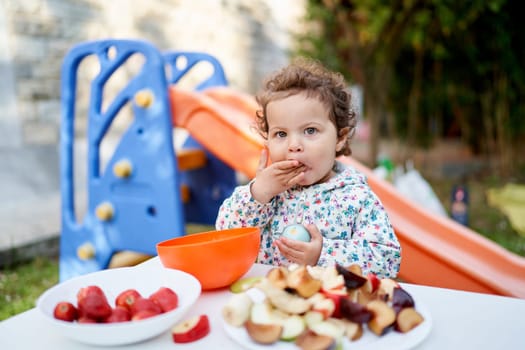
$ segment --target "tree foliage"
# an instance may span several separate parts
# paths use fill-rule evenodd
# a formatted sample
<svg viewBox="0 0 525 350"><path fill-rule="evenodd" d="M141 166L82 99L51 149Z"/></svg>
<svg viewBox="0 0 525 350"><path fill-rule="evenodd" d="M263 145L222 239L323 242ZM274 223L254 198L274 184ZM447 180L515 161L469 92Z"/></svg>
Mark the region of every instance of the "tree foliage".
<svg viewBox="0 0 525 350"><path fill-rule="evenodd" d="M524 22L519 18L520 8L518 0L480 0L464 1L442 0L308 0L307 31L299 36L299 54L318 58L330 67L343 73L349 81L363 86L365 115L371 125L371 150L369 163L376 161L379 137L396 137L405 139L409 147L430 146L436 138L459 137L476 152L498 159L498 169L508 172L512 170L516 158L522 154L517 149L518 141L525 135L525 121L522 117L525 105L522 95L524 90L525 34Z"/></svg>

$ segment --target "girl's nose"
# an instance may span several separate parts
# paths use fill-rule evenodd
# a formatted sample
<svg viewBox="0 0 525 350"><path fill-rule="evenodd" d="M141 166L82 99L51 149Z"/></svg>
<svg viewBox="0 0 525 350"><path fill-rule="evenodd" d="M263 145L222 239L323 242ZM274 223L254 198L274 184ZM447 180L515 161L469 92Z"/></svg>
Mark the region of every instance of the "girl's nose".
<svg viewBox="0 0 525 350"><path fill-rule="evenodd" d="M303 148L301 144L298 140L292 139L291 138L288 147L289 151L292 152L300 152L304 149Z"/></svg>

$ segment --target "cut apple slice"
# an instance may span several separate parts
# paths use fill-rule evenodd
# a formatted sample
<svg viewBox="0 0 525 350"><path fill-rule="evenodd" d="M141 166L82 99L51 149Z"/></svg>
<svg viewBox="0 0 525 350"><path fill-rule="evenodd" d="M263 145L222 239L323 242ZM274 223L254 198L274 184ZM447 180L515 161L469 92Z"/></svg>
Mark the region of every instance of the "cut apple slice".
<svg viewBox="0 0 525 350"><path fill-rule="evenodd" d="M322 281L322 290L328 290L343 289L344 291L345 285L345 281L343 276L337 272L336 267L331 267L325 269L324 273L320 274L321 275L319 279Z"/></svg>
<svg viewBox="0 0 525 350"><path fill-rule="evenodd" d="M284 290L277 288L270 283L266 282L258 285L258 288L265 293L271 304L285 312L292 314L301 314L309 310L311 306L310 302L308 300L298 296L291 294Z"/></svg>
<svg viewBox="0 0 525 350"><path fill-rule="evenodd" d="M273 315L274 313L272 307L266 302L261 303L255 303L252 305L249 319L253 322L259 324L271 324L276 323Z"/></svg>
<svg viewBox="0 0 525 350"><path fill-rule="evenodd" d="M307 312L306 312L303 317L307 327L309 327L314 324L317 323L321 322L325 319L323 313L317 311L313 311L311 310Z"/></svg>
<svg viewBox="0 0 525 350"><path fill-rule="evenodd" d="M338 264L336 264L336 269L339 274L343 276L345 284L346 287L351 290L357 288L361 287L363 285L367 282L366 278L347 269Z"/></svg>
<svg viewBox="0 0 525 350"><path fill-rule="evenodd" d="M377 299L377 295L369 293L361 288L354 291L355 292L353 296L354 296L356 302L362 305L366 305L369 302Z"/></svg>
<svg viewBox="0 0 525 350"><path fill-rule="evenodd" d="M341 302L341 298L346 298L347 294L345 290L343 289L337 289L333 290L322 290L321 293L327 298L332 300L334 304L334 310L331 316L333 317L340 318L341 316L340 308Z"/></svg>
<svg viewBox="0 0 525 350"><path fill-rule="evenodd" d="M316 334L316 333L310 330L306 330L296 339L295 343L300 349L305 350L330 350L336 348L336 340L332 337L325 335Z"/></svg>
<svg viewBox="0 0 525 350"><path fill-rule="evenodd" d="M368 328L374 333L379 336L385 334L390 328L396 320L396 315L393 309L385 302L381 300L373 300L367 304L366 308L372 312L372 317L368 323Z"/></svg>
<svg viewBox="0 0 525 350"><path fill-rule="evenodd" d="M222 315L225 321L229 324L236 327L242 326L246 320L250 317L251 309L253 303L251 298L245 293L240 293L236 294L232 294L229 300L224 306L222 310Z"/></svg>
<svg viewBox="0 0 525 350"><path fill-rule="evenodd" d="M318 279L322 281L323 277L323 276L327 271L330 268L327 268L315 265L315 266L310 265L306 265L306 267L308 271L312 277Z"/></svg>
<svg viewBox="0 0 525 350"><path fill-rule="evenodd" d="M283 326L279 324L261 324L255 323L248 319L245 324L246 331L252 340L258 343L263 344L272 344L276 342L280 339L283 330Z"/></svg>
<svg viewBox="0 0 525 350"><path fill-rule="evenodd" d="M408 307L402 309L397 316L396 321L395 330L400 331L398 332L404 333L408 332L419 325L424 321L424 317L412 307Z"/></svg>
<svg viewBox="0 0 525 350"><path fill-rule="evenodd" d="M242 278L233 283L230 287L230 291L233 293L240 293L245 291L255 286L262 278L263 277L257 276L258 277L252 276L254 277L250 277Z"/></svg>
<svg viewBox="0 0 525 350"><path fill-rule="evenodd" d="M394 280L389 278L384 278L380 280L379 286L377 292L377 298L386 302L391 301L393 298L393 292L395 288L399 287L399 283Z"/></svg>
<svg viewBox="0 0 525 350"><path fill-rule="evenodd" d="M289 273L286 279L288 287L294 289L300 296L304 298L308 298L313 295L317 293L321 288L321 281L312 277L305 266L303 265Z"/></svg>
<svg viewBox="0 0 525 350"><path fill-rule="evenodd" d="M363 335L363 328L362 324L360 324L346 320L342 320L344 323L344 327L345 331L344 335L351 341L356 341L360 339Z"/></svg>
<svg viewBox="0 0 525 350"><path fill-rule="evenodd" d="M377 276L377 275L373 273L370 273L366 276L367 280L365 286L363 286L368 293L375 293L378 289L380 284L380 280Z"/></svg>
<svg viewBox="0 0 525 350"><path fill-rule="evenodd" d="M317 293L306 299L312 306L316 303L324 299L326 299L326 296L322 293Z"/></svg>
<svg viewBox="0 0 525 350"><path fill-rule="evenodd" d="M283 289L287 287L287 279L288 273L289 273L287 268L282 266L280 267L276 267L271 269L266 275L266 279L271 282L274 286L280 289Z"/></svg>
<svg viewBox="0 0 525 350"><path fill-rule="evenodd" d="M362 277L363 277L362 269L360 265L356 264L352 264L348 266L347 265L346 269L351 272Z"/></svg>
<svg viewBox="0 0 525 350"><path fill-rule="evenodd" d="M283 326L283 330L280 339L286 341L292 341L296 339L306 328L305 321L302 316L296 315L292 315L280 321L282 326Z"/></svg>
<svg viewBox="0 0 525 350"><path fill-rule="evenodd" d="M340 340L344 334L344 328L341 324L336 321L332 321L332 318L324 321L313 324L308 328L316 334L329 336L337 340Z"/></svg>
<svg viewBox="0 0 525 350"><path fill-rule="evenodd" d="M199 315L186 320L178 324L172 328L172 338L175 343L187 343L195 341L200 339L206 336L210 331L210 327L209 320L207 315Z"/></svg>
<svg viewBox="0 0 525 350"><path fill-rule="evenodd" d="M315 311L322 313L325 319L330 317L333 315L336 308L335 301L330 298L324 298L312 304L312 310Z"/></svg>

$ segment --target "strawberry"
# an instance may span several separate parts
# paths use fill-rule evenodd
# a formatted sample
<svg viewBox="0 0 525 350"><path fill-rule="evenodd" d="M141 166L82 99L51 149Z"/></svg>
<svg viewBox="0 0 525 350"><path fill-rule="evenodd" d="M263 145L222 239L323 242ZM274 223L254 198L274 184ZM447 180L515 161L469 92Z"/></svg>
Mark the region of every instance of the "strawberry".
<svg viewBox="0 0 525 350"><path fill-rule="evenodd" d="M78 315L78 313L77 309L72 303L63 301L65 302L60 302L55 306L54 311L54 317L57 319L69 322L71 322L77 319Z"/></svg>
<svg viewBox="0 0 525 350"><path fill-rule="evenodd" d="M108 323L123 322L130 321L131 319L131 315L129 311L126 307L120 306L116 306L116 307L112 309L112 312L110 316L105 319L105 322Z"/></svg>
<svg viewBox="0 0 525 350"><path fill-rule="evenodd" d="M158 315L160 313L151 310L149 309L138 310L135 314L134 313L131 320L134 321L136 321L144 319Z"/></svg>
<svg viewBox="0 0 525 350"><path fill-rule="evenodd" d="M322 290L321 293L327 298L332 300L334 304L335 307L333 312L331 316L335 318L341 318L341 314L340 310L341 304L341 298L343 298L347 296L346 291L343 289L334 289L332 290Z"/></svg>
<svg viewBox="0 0 525 350"><path fill-rule="evenodd" d="M160 287L156 292L150 295L149 299L151 300L161 307L162 311L165 312L175 309L178 305L178 296L172 289L165 287Z"/></svg>
<svg viewBox="0 0 525 350"><path fill-rule="evenodd" d="M97 320L90 318L86 316L82 316L78 318L77 322L80 324L89 324L98 323Z"/></svg>
<svg viewBox="0 0 525 350"><path fill-rule="evenodd" d="M115 301L115 305L124 307L130 310L132 306L138 298L142 297L138 291L134 289L127 289L119 294L116 298Z"/></svg>
<svg viewBox="0 0 525 350"><path fill-rule="evenodd" d="M105 296L96 294L88 294L81 299L78 304L78 307L81 311L82 315L96 320L101 321L110 316L112 312L112 309L107 300Z"/></svg>
<svg viewBox="0 0 525 350"><path fill-rule="evenodd" d="M138 313L142 311L146 310L154 314L158 314L162 313L162 311L161 307L151 300L147 298L139 297L131 307L131 311L132 319Z"/></svg>
<svg viewBox="0 0 525 350"><path fill-rule="evenodd" d="M88 295L95 295L104 296L105 299L105 295L101 288L97 286L93 285L85 287L84 287L79 290L77 294L77 304Z"/></svg>

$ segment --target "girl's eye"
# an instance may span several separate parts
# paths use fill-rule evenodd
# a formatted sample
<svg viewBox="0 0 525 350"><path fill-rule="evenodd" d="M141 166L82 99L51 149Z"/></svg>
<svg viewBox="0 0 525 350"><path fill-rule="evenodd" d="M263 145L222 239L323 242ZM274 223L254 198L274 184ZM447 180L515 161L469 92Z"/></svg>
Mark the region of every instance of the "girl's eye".
<svg viewBox="0 0 525 350"><path fill-rule="evenodd" d="M277 131L275 134L275 136L279 138L283 138L286 137L286 132L282 131Z"/></svg>
<svg viewBox="0 0 525 350"><path fill-rule="evenodd" d="M305 134L312 135L316 133L317 129L313 127L310 127L305 129Z"/></svg>

